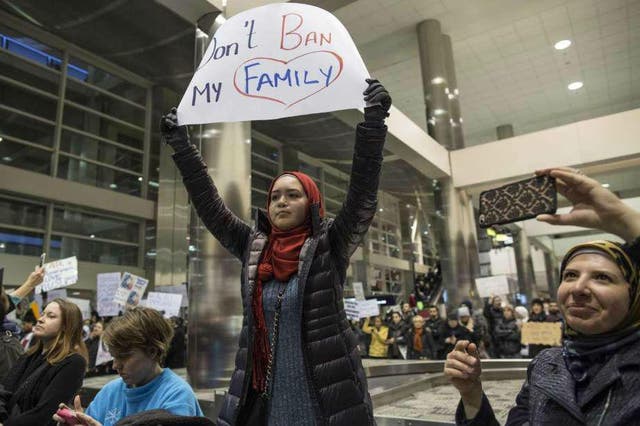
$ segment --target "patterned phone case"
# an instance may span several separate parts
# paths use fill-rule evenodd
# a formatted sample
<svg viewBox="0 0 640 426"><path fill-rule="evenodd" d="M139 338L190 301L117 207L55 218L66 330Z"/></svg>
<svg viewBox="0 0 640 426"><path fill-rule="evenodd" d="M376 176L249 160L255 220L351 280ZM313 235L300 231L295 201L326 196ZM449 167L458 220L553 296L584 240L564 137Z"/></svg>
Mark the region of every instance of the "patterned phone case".
<svg viewBox="0 0 640 426"><path fill-rule="evenodd" d="M546 213L551 214L555 213L557 208L557 195L554 177L544 175L509 184L498 188L484 191L480 194L478 223L481 228L487 228L493 225L504 224L533 218L540 214Z"/></svg>

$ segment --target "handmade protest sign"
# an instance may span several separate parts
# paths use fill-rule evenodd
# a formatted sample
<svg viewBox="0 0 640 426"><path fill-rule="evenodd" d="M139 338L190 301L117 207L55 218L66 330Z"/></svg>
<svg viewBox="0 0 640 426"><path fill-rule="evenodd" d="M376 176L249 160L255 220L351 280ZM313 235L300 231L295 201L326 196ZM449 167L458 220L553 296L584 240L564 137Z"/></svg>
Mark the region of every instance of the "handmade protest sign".
<svg viewBox="0 0 640 426"><path fill-rule="evenodd" d="M347 319L359 319L368 317L377 316L380 314L380 310L377 299L367 300L344 299L345 312Z"/></svg>
<svg viewBox="0 0 640 426"><path fill-rule="evenodd" d="M51 290L69 286L76 283L78 279L78 270L77 257L71 257L48 263L44 265L45 273L44 279L42 284L36 286L35 293L39 294L43 291L47 292Z"/></svg>
<svg viewBox="0 0 640 426"><path fill-rule="evenodd" d="M81 311L83 320L86 320L91 318L91 313L90 300L78 298L68 297L66 300L73 303L77 305L80 310Z"/></svg>
<svg viewBox="0 0 640 426"><path fill-rule="evenodd" d="M181 307L188 307L188 295L186 282L181 284L172 286L156 286L155 289L156 292L167 293L178 294L182 295L181 303Z"/></svg>
<svg viewBox="0 0 640 426"><path fill-rule="evenodd" d="M156 292L149 292L147 297L146 306L162 312L165 318L169 318L173 316L178 316L180 311L182 296L181 294L176 294Z"/></svg>
<svg viewBox="0 0 640 426"><path fill-rule="evenodd" d="M493 276L478 278L475 279L475 281L478 292L479 297L483 298L488 297L495 295L506 295L510 293L509 284L508 279L506 275L496 275L498 276Z"/></svg>
<svg viewBox="0 0 640 426"><path fill-rule="evenodd" d="M115 303L122 306L123 305L128 308L131 307L138 306L148 284L148 280L138 276L125 272L122 276L120 283L115 295Z"/></svg>
<svg viewBox="0 0 640 426"><path fill-rule="evenodd" d="M521 343L525 345L530 344L535 344L555 346L561 346L562 342L562 323L558 322L527 322L522 325L521 334Z"/></svg>
<svg viewBox="0 0 640 426"><path fill-rule="evenodd" d="M117 291L121 282L121 275L118 271L114 273L107 273L97 274L97 311L101 317L108 316L117 316L121 308L115 301Z"/></svg>
<svg viewBox="0 0 640 426"><path fill-rule="evenodd" d="M178 120L180 125L269 119L354 108L364 107L362 91L367 87L365 80L369 75L356 47L348 32L334 15L315 6L292 3L276 3L248 10L232 17L224 23L212 37L204 56L179 105Z"/></svg>

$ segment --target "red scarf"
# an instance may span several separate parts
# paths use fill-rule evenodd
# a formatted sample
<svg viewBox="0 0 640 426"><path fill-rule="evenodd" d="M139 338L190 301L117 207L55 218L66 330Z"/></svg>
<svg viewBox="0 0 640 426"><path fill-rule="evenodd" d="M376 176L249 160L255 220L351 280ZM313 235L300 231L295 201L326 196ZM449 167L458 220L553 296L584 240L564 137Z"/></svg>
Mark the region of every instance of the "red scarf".
<svg viewBox="0 0 640 426"><path fill-rule="evenodd" d="M266 387L266 369L270 353L270 347L268 339L268 332L264 316L262 297L263 284L274 278L280 282L288 282L291 276L297 273L300 250L312 231L310 206L307 210L305 220L301 225L286 231L280 230L271 223L271 230L268 243L258 267L258 274L252 300L252 311L254 319L254 338L253 345L252 382L253 388L260 393L264 392ZM324 216L321 194L315 182L306 174L299 172L285 172L275 178L271 183L267 200L267 212L269 208L272 188L277 179L283 175L293 175L301 182L308 199L309 205L318 204L320 217Z"/></svg>

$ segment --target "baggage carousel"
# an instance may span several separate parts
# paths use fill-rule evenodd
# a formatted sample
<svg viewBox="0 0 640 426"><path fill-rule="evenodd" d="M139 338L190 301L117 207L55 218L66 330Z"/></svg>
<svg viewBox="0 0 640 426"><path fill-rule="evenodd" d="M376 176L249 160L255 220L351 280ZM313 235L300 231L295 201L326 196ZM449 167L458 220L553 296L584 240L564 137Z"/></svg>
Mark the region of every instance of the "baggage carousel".
<svg viewBox="0 0 640 426"><path fill-rule="evenodd" d="M363 362L374 407L374 414L379 426L430 426L454 424L454 415L459 399L458 394L443 375L444 361L375 360L366 358ZM515 397L526 375L526 369L530 360L526 359L482 360L483 374L483 387L490 399L498 420L503 424L509 409L515 404ZM215 418L227 390L231 370L226 377L221 377L217 382L215 388L195 390L203 410L208 417ZM82 392L85 406L105 384L118 376L87 377L84 381ZM186 369L176 369L176 373L186 379Z"/></svg>

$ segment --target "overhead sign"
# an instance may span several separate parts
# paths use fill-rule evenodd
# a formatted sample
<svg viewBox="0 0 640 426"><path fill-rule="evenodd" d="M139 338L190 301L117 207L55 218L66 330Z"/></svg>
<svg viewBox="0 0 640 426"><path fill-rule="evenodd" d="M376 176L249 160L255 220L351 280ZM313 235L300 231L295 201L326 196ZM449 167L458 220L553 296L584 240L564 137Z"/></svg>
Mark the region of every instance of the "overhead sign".
<svg viewBox="0 0 640 426"><path fill-rule="evenodd" d="M98 313L101 317L110 316L117 316L122 309L115 300L117 291L121 282L121 275L118 271L113 273L107 273L97 274L97 309Z"/></svg>
<svg viewBox="0 0 640 426"><path fill-rule="evenodd" d="M36 286L35 293L39 294L43 291L47 292L54 289L66 287L76 283L78 279L78 269L77 258L74 256L72 257L48 263L44 265L45 273L44 279L42 284Z"/></svg>
<svg viewBox="0 0 640 426"><path fill-rule="evenodd" d="M145 290L148 284L148 280L144 278L125 272L122 276L120 283L115 296L115 301L118 305L127 307L134 307L139 305Z"/></svg>
<svg viewBox="0 0 640 426"><path fill-rule="evenodd" d="M179 105L178 120L180 125L269 119L355 108L364 107L362 91L366 90L368 73L357 49L348 32L335 16L319 7L293 3L276 3L248 10L232 17L223 24L212 37L204 55Z"/></svg>
<svg viewBox="0 0 640 426"><path fill-rule="evenodd" d="M146 301L146 307L155 309L161 312L166 319L174 316L179 316L179 313L183 296L180 294L176 294L156 292L149 292Z"/></svg>

